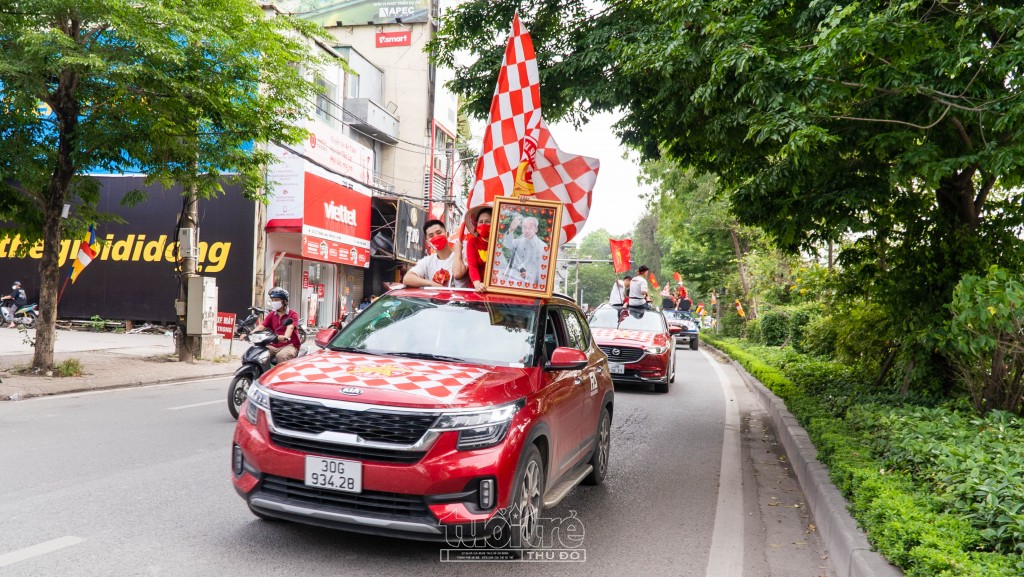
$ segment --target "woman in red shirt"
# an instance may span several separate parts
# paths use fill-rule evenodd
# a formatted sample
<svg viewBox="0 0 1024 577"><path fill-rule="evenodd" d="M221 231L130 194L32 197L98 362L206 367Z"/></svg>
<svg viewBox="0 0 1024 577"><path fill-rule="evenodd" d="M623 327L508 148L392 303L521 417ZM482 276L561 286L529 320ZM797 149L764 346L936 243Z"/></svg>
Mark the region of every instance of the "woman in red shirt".
<svg viewBox="0 0 1024 577"><path fill-rule="evenodd" d="M491 208L484 208L477 213L475 221L475 233L470 235L466 242L466 263L470 280L478 292L485 292L484 277L488 259L490 227L492 212Z"/></svg>

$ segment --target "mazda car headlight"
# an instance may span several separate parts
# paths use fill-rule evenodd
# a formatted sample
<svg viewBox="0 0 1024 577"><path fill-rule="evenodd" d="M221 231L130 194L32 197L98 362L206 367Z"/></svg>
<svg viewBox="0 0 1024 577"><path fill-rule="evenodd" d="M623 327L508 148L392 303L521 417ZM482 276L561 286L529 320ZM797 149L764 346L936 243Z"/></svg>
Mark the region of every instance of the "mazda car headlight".
<svg viewBox="0 0 1024 577"><path fill-rule="evenodd" d="M440 431L459 431L459 437L457 445L458 450L468 450L486 448L496 445L504 439L509 429L512 419L518 410L524 406L525 401L520 400L515 402L472 412L444 414L435 422L433 429Z"/></svg>
<svg viewBox="0 0 1024 577"><path fill-rule="evenodd" d="M658 355L662 354L669 348L666 346L647 346L643 349L648 353Z"/></svg>
<svg viewBox="0 0 1024 577"><path fill-rule="evenodd" d="M253 425L257 424L258 414L258 410L270 411L270 398L269 391L254 380L250 385L247 392L248 401L246 411L246 418Z"/></svg>

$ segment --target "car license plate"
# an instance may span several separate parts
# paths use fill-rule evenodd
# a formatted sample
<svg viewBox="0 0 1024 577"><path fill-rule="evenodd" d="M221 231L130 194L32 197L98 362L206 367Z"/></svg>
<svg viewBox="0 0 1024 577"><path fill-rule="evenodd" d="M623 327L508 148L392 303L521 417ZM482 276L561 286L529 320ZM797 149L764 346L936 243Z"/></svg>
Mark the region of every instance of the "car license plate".
<svg viewBox="0 0 1024 577"><path fill-rule="evenodd" d="M362 487L362 462L310 456L306 456L305 461L305 485L307 486L345 492L361 493Z"/></svg>
<svg viewBox="0 0 1024 577"><path fill-rule="evenodd" d="M609 372L612 374L624 374L625 370L625 366L623 364L615 363L609 363Z"/></svg>

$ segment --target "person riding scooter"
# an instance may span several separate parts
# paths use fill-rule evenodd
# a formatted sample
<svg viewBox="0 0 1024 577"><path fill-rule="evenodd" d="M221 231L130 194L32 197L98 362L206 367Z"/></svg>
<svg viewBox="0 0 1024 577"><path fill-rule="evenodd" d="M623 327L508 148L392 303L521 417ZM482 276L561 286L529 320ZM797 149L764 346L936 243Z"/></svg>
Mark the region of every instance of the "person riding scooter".
<svg viewBox="0 0 1024 577"><path fill-rule="evenodd" d="M0 309L9 329L16 326L14 322L14 312L26 305L28 301L26 293L19 281L14 281L11 294L0 297Z"/></svg>
<svg viewBox="0 0 1024 577"><path fill-rule="evenodd" d="M288 308L289 292L281 287L274 287L267 293L271 300L270 305L271 310L263 321L254 328L254 332L266 329L277 335L275 343L267 346L277 364L296 358L301 343L296 330L299 324L299 318L298 313ZM285 319L291 319L292 323L285 323Z"/></svg>

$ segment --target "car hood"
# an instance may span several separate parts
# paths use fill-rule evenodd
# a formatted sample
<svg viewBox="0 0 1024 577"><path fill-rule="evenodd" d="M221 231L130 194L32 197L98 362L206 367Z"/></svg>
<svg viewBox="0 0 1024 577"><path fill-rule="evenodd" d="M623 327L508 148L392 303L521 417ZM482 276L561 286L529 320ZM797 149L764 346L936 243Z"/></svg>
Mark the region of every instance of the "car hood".
<svg viewBox="0 0 1024 577"><path fill-rule="evenodd" d="M529 393L534 369L443 362L395 357L348 353L324 350L292 360L274 368L260 379L261 384L275 391L294 395L380 405L425 408L464 408L496 405L523 397Z"/></svg>
<svg viewBox="0 0 1024 577"><path fill-rule="evenodd" d="M668 341L668 336L663 333L648 331L602 328L595 328L590 330L596 342L600 345L613 345L638 347L651 346L665 346Z"/></svg>

